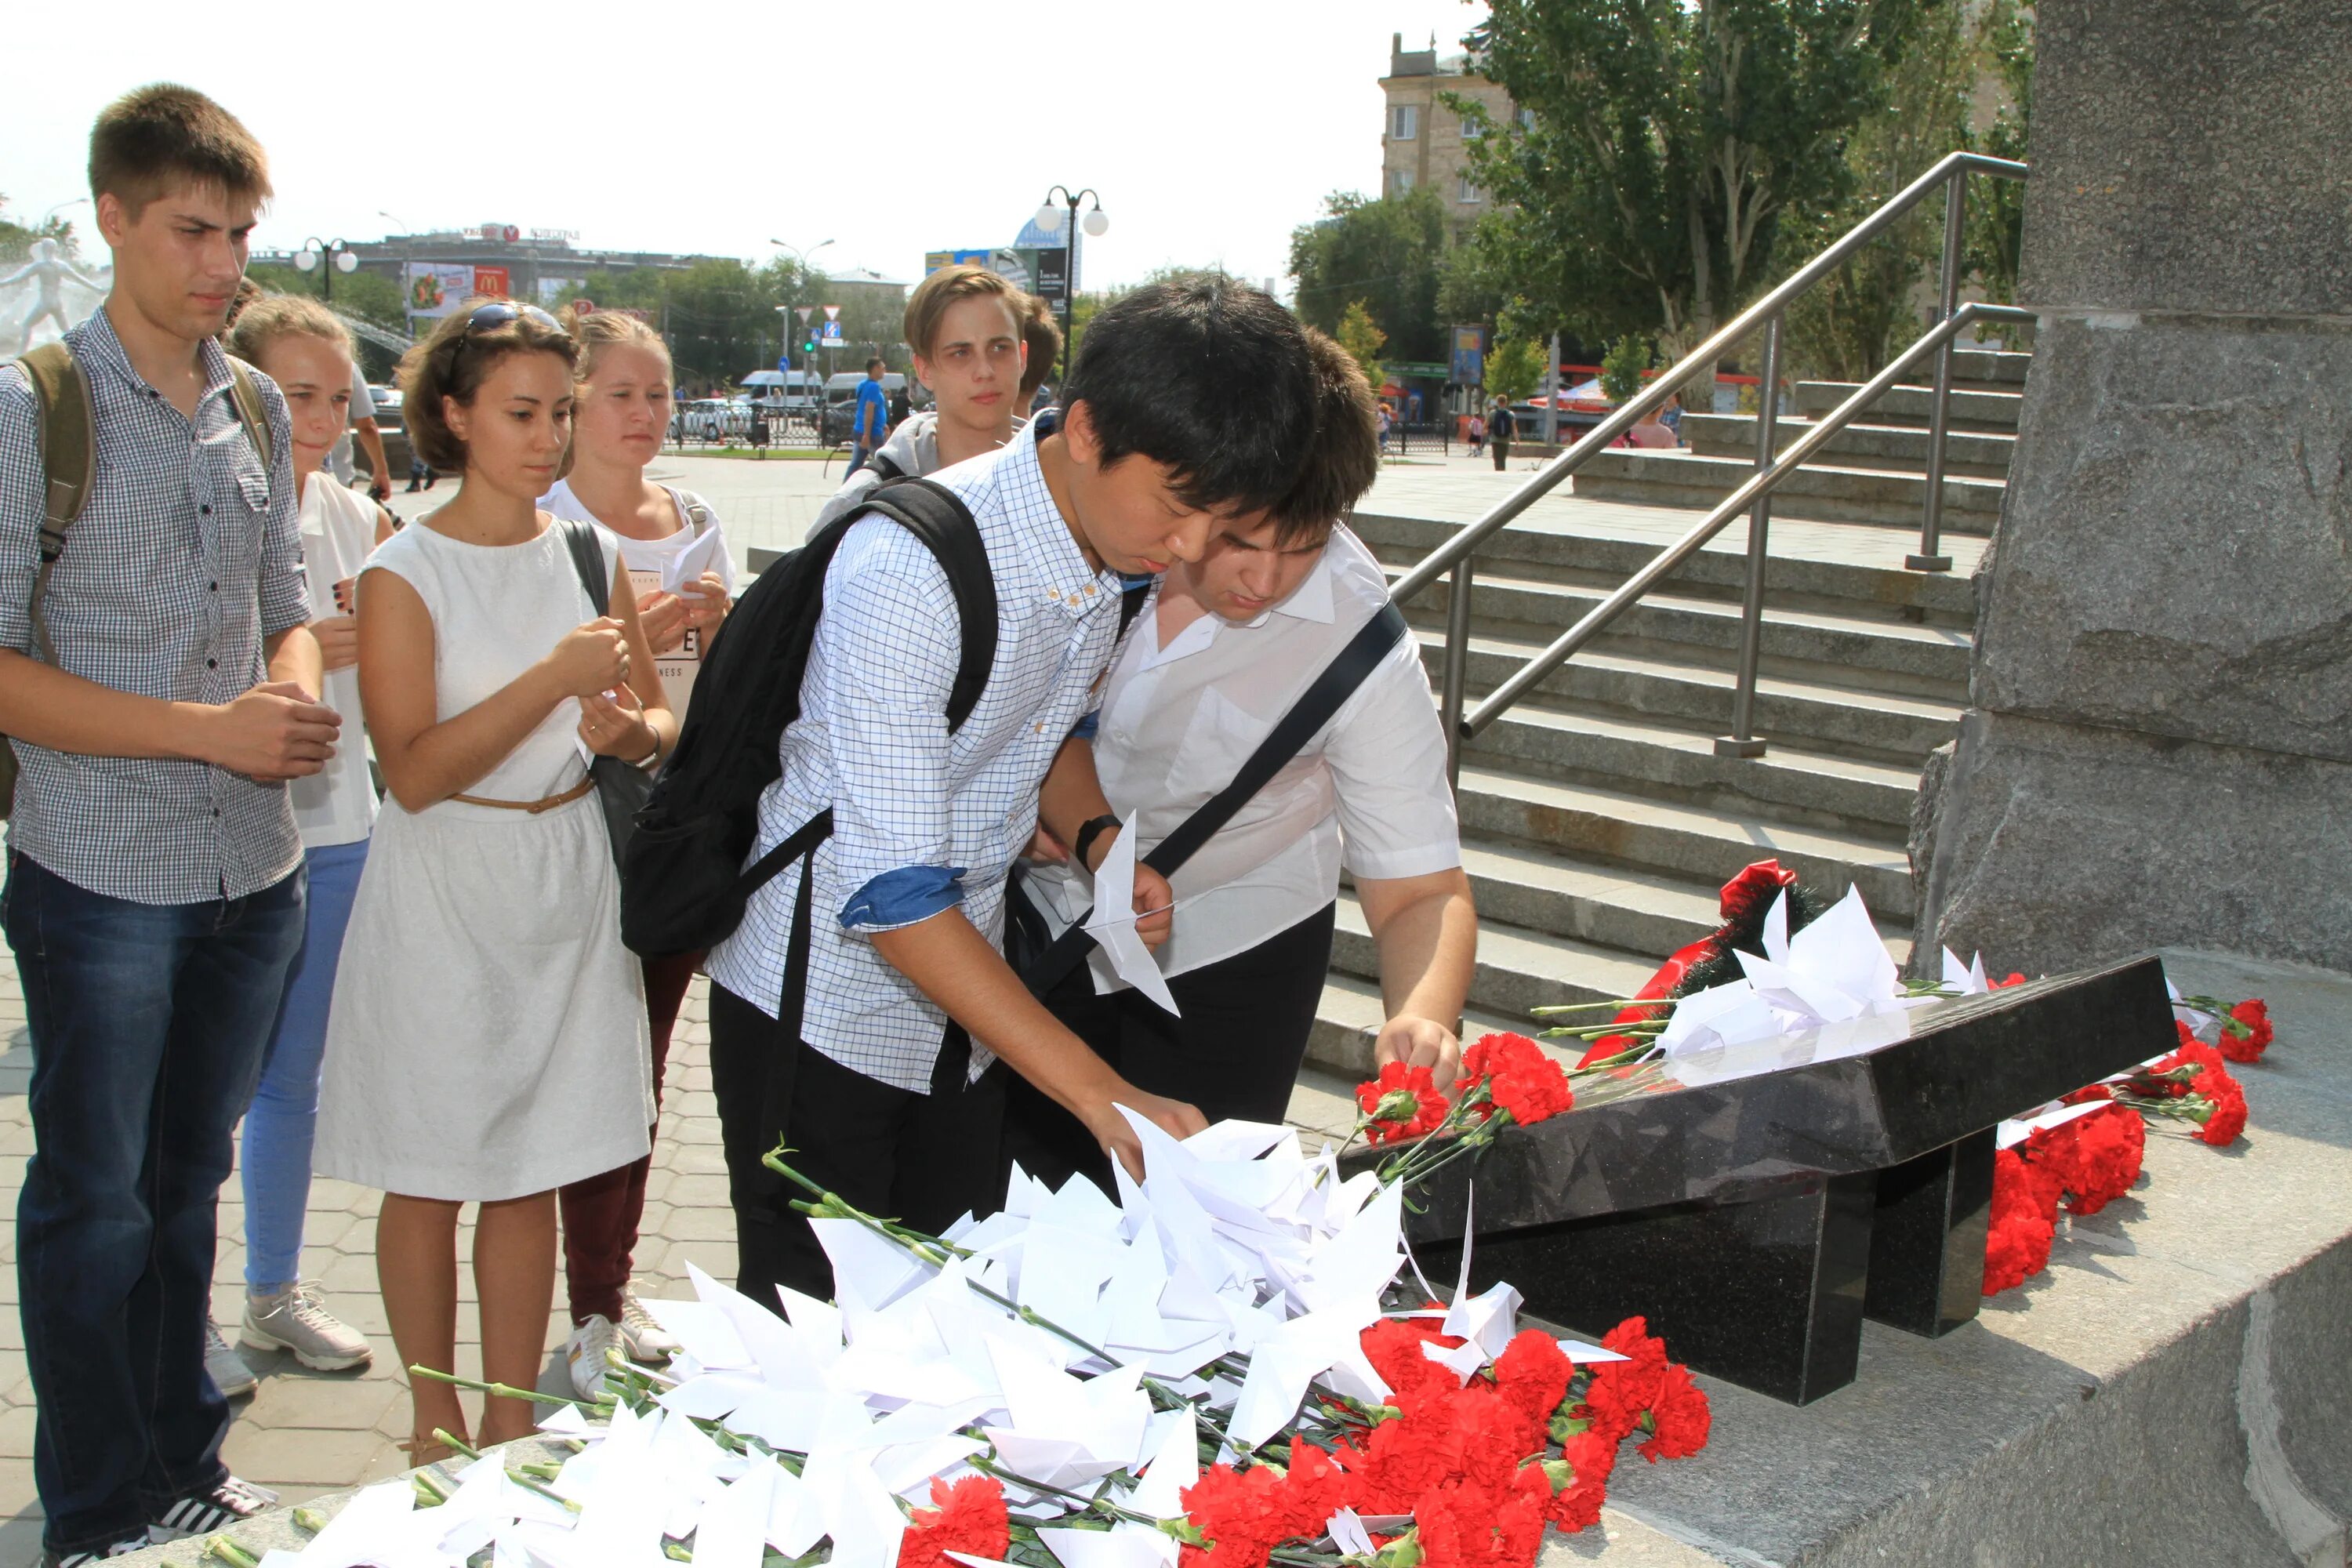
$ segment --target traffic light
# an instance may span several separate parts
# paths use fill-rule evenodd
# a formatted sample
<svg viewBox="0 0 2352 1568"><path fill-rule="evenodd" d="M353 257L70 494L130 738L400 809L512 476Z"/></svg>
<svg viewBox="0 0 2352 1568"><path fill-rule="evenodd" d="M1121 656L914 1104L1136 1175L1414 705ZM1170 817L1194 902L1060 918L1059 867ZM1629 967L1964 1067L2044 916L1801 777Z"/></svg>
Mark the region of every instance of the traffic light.
<svg viewBox="0 0 2352 1568"><path fill-rule="evenodd" d="M803 342L804 352L812 353L815 352L818 346L817 339L811 337Z"/></svg>

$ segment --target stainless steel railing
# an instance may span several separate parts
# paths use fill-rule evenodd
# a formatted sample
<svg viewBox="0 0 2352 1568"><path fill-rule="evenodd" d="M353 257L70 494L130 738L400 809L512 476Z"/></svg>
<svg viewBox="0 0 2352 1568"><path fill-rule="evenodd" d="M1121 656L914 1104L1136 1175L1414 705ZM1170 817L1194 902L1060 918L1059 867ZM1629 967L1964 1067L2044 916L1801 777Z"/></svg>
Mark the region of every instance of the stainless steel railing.
<svg viewBox="0 0 2352 1568"><path fill-rule="evenodd" d="M1711 538L1742 508L1751 509L1747 584L1732 731L1717 747L1729 754L1754 756L1764 750L1752 732L1770 490L1781 477L1893 384L1902 373L1930 351L1937 356L1930 416L1921 549L1906 560L1912 571L1949 571L1952 562L1939 551L1953 339L1965 324L1979 320L2032 321L2032 313L2011 307L1957 304L1967 176L1973 174L2024 180L2027 164L1958 151L1944 158L1803 267L1717 331L1481 517L1395 582L1391 596L1402 605L1443 577L1451 577L1440 692L1450 774L1458 776L1461 747ZM1467 717L1464 714L1475 553L1482 544L1664 402L1699 369L1711 364L1760 329L1765 334L1756 474L1695 529L1648 564L1560 638L1499 687ZM1939 188L1946 196L1937 326L1785 453L1774 454L1782 323L1787 305Z"/></svg>

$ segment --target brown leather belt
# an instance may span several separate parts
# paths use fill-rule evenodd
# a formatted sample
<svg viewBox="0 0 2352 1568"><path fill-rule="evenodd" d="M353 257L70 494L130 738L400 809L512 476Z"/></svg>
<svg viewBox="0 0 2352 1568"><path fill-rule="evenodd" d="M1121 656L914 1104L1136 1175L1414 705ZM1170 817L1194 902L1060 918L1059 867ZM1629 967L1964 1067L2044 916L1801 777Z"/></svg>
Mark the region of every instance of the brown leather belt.
<svg viewBox="0 0 2352 1568"><path fill-rule="evenodd" d="M502 800L463 794L452 794L450 800L477 805L520 811L538 815L583 798L594 788L593 775L588 775L566 791L537 801L528 802Z"/></svg>

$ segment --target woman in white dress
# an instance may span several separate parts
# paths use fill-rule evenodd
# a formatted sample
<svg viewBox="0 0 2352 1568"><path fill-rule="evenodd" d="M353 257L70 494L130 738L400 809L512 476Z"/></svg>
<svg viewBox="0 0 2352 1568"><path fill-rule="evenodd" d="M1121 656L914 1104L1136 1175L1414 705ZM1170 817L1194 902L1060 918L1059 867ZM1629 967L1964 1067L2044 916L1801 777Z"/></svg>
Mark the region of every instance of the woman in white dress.
<svg viewBox="0 0 2352 1568"><path fill-rule="evenodd" d="M639 616L672 712L682 725L702 656L729 610L735 578L716 515L701 497L648 480L645 469L659 454L671 416L672 361L660 335L634 316L604 310L575 319L569 328L581 345L570 470L538 503L555 518L597 523L614 534L634 582ZM566 1287L573 1331L565 1348L574 1388L585 1398L603 1385L609 1351L617 1348L640 1363L658 1364L677 1348L628 1289L649 1175L650 1155L564 1186L559 1195ZM650 1069L657 1101L670 1039L685 994L703 955L691 952L642 961L651 1038Z"/></svg>
<svg viewBox="0 0 2352 1568"><path fill-rule="evenodd" d="M380 1282L401 1363L448 1369L455 1360L458 1208L478 1202L474 1256L484 1374L522 1387L536 1383L552 1297L557 1187L644 1155L653 1111L640 969L618 941L618 886L601 809L587 779L587 752L655 765L677 738L617 549L600 532L613 615L597 616L558 522L535 506L554 478L569 433L577 344L546 311L496 300L452 314L404 363L404 413L413 443L435 468L462 472L458 494L375 551L359 581L359 669L369 732L388 788L347 937L330 1021L316 1157L320 1172L384 1190L376 1235ZM411 1388L418 1462L436 1455L433 1428L467 1432L454 1390L428 1381ZM534 1415L525 1401L488 1399L477 1435L485 1445L526 1434Z"/></svg>

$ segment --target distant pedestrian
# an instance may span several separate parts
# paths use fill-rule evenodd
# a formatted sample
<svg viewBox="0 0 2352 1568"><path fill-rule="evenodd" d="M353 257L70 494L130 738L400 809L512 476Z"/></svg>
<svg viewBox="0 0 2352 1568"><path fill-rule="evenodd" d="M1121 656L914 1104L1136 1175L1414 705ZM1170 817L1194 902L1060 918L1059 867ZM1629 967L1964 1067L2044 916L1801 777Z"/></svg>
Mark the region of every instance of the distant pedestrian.
<svg viewBox="0 0 2352 1568"><path fill-rule="evenodd" d="M1470 455L1474 458L1482 454L1486 438L1486 425L1482 416L1475 410L1468 417L1465 432L1469 446Z"/></svg>
<svg viewBox="0 0 2352 1568"><path fill-rule="evenodd" d="M1657 422L1664 426L1674 433L1677 446L1685 444L1681 430L1684 410L1679 390L1669 394L1665 405L1657 416Z"/></svg>
<svg viewBox="0 0 2352 1568"><path fill-rule="evenodd" d="M1389 441L1393 421L1390 405L1384 402L1380 405L1377 418L1377 433L1380 456L1384 458L1388 454Z"/></svg>
<svg viewBox="0 0 2352 1568"><path fill-rule="evenodd" d="M1494 402L1493 413L1486 427L1495 470L1501 471L1506 468L1511 441L1516 432L1516 417L1505 399L1497 395Z"/></svg>
<svg viewBox="0 0 2352 1568"><path fill-rule="evenodd" d="M866 464L887 438L889 422L883 382L884 362L878 357L868 359L866 377L856 387L851 429L854 455L847 472L853 474Z"/></svg>
<svg viewBox="0 0 2352 1568"><path fill-rule="evenodd" d="M887 402L888 418L892 426L902 425L911 415L912 409L908 388L904 384L890 394Z"/></svg>

